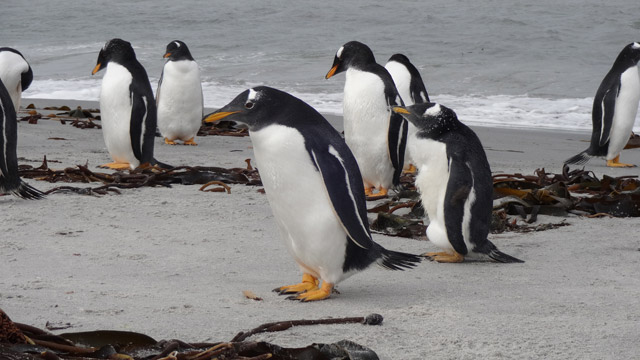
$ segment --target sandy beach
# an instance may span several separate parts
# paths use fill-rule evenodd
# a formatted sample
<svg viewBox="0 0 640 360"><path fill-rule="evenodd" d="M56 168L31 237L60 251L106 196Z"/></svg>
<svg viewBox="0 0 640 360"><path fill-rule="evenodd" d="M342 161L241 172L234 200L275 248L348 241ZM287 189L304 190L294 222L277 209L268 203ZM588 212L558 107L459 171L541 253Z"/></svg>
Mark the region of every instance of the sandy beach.
<svg viewBox="0 0 640 360"><path fill-rule="evenodd" d="M231 185L231 194L201 192L198 185L122 190L122 195L88 196L73 194L54 194L41 201L27 201L11 196L0 196L0 306L14 321L42 327L47 323L71 325L63 332L105 329L142 332L158 340L175 338L186 341L228 341L238 332L270 321L362 316L377 312L385 317L382 326L348 325L297 327L283 332L258 335L251 338L286 346L305 346L315 342L330 343L345 339L370 347L383 359L618 359L638 357L640 326L640 235L640 218L541 217L540 221L567 222L571 225L543 232L494 234L489 238L504 252L527 261L523 264L468 263L442 264L426 261L411 271L395 272L373 267L344 281L330 299L315 303L295 303L270 291L275 287L299 282L301 274L281 242L266 198L256 186ZM563 160L588 147L589 132L474 127L485 147L493 172L532 174L538 168L560 173ZM91 169L110 160L99 129L80 129L51 120L40 120L37 124L19 123L18 163L39 166L45 154L52 169L88 164ZM156 159L173 165L243 167L253 155L249 138L210 136L197 138L198 147L166 145L156 138ZM375 235L373 239L388 248L417 254L437 249L429 242ZM599 175L640 175L640 169L609 169L603 159L593 159L586 167ZM23 99L23 104L91 107L88 102ZM621 161L640 164L640 149L622 151ZM60 185L28 179L29 183L44 191ZM262 301L247 300L241 291L252 290ZM340 128L340 118L332 116L329 121Z"/></svg>

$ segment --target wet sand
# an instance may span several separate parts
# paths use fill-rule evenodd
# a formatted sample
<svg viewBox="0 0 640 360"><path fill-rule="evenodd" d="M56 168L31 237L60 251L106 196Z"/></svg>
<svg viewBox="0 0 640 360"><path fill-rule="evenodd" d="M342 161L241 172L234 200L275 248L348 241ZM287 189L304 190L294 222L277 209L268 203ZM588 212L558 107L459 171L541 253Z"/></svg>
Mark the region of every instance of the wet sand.
<svg viewBox="0 0 640 360"><path fill-rule="evenodd" d="M0 307L15 321L42 327L47 323L72 325L63 332L103 329L138 331L159 339L177 338L186 341L229 341L236 333L270 321L360 316L376 312L385 316L383 326L341 325L303 327L251 337L284 346L305 346L315 342L331 343L345 338L371 348L383 359L544 358L583 359L633 358L638 355L637 337L640 332L640 277L640 218L542 217L540 221L566 221L572 225L541 232L500 234L489 237L503 252L527 261L523 264L468 263L454 264L423 263L411 271L395 272L373 267L344 281L330 300L314 303L294 303L270 291L275 287L298 282L301 274L280 240L265 196L255 186L231 185L231 194L199 192L199 185L187 186L177 185L171 188L146 188L122 190L122 194L97 197L56 193L41 201L26 201L10 196L0 196ZM493 172L532 174L537 167L560 173L563 160L588 147L589 133L475 127L485 147ZM110 160L99 129L77 129L48 119L35 124L19 123L19 163L39 166L45 154L51 168L59 169L87 163L91 169ZM164 145L157 137L156 159L175 165L241 167L253 156L249 137L197 137L198 147ZM436 250L429 242L375 235L374 239L387 248L415 253ZM594 159L586 167L599 175L640 175L640 169L608 169L602 159ZM624 150L621 161L640 164L640 150ZM77 101L27 100L22 103L77 105ZM29 180L36 187L44 191L60 185ZM264 300L246 300L241 291L251 290ZM339 127L340 118L328 117Z"/></svg>

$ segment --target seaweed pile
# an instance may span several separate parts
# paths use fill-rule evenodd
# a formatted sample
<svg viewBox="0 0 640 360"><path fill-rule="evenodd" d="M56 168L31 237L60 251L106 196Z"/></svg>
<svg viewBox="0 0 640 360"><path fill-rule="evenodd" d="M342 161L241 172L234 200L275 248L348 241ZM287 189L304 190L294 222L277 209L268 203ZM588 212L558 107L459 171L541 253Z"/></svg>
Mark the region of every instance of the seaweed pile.
<svg viewBox="0 0 640 360"><path fill-rule="evenodd" d="M350 324L381 325L383 320L380 314L371 314L365 317L336 318L313 320L297 320L268 323L246 332L240 332L231 341L211 343L188 343L178 340L164 340L158 341L144 334L125 331L102 330L87 332L74 332L55 335L51 332L27 325L13 322L0 308L0 359L33 360L38 359L53 360L66 359L171 360L250 359L256 360L269 359L294 360L298 359L319 360L336 359L373 360L379 358L374 351L348 340L344 340L331 344L323 344L315 343L302 348L286 348L271 343L246 341L251 336L259 333L284 331L294 326L305 326L329 324Z"/></svg>
<svg viewBox="0 0 640 360"><path fill-rule="evenodd" d="M240 184L261 186L261 182L257 170L252 167L249 159L245 160L247 164L247 168L234 168L228 169L219 167L183 166L166 169L156 167L138 168L134 170L117 171L112 173L98 172L90 170L87 164L70 167L60 170L50 169L45 155L42 165L38 167L19 165L19 173L22 178L27 178L54 183L102 183L102 186L81 188L70 186L62 186L47 190L46 194L61 192L71 192L86 195L105 195L111 192L120 195L119 189L127 189L145 187L170 187L174 184L181 184L185 185L202 184L201 191L214 191L231 193L227 184ZM208 189L209 185L220 185L220 188Z"/></svg>

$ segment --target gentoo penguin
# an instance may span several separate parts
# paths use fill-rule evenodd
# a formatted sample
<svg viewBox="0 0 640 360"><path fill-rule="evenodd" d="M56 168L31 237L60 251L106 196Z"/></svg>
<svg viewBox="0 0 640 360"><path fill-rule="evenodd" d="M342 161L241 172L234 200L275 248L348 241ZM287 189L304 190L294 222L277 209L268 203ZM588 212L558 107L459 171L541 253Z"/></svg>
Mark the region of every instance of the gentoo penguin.
<svg viewBox="0 0 640 360"><path fill-rule="evenodd" d="M102 83L100 98L102 129L106 147L114 161L100 166L115 169L134 169L140 165L148 164L152 165L159 164L153 157L155 135L157 119L156 107L150 83L145 70L141 64L137 61L134 50L129 42L117 38L108 41L100 51L97 62L92 74L106 68Z"/></svg>
<svg viewBox="0 0 640 360"><path fill-rule="evenodd" d="M33 79L33 73L29 64L20 52L12 48L6 47L2 47L0 50L0 77L10 95L16 114L19 110L21 101L21 93L29 87Z"/></svg>
<svg viewBox="0 0 640 360"><path fill-rule="evenodd" d="M458 120L456 114L450 109L435 103L425 103L404 107L394 107L393 111L402 115L419 129L409 143L419 171L415 182L421 194L421 199L430 221L426 232L429 240L446 251L424 254L437 262L460 262L467 258L480 260L489 258L499 262L523 262L499 251L487 238L489 231L492 212L492 199L493 187L490 167L480 141L474 132Z"/></svg>
<svg viewBox="0 0 640 360"><path fill-rule="evenodd" d="M18 172L18 163L16 150L17 146L17 120L11 96L0 78L0 193L10 192L17 196L28 199L40 199L45 195L20 179Z"/></svg>
<svg viewBox="0 0 640 360"><path fill-rule="evenodd" d="M584 164L593 156L605 156L609 167L632 167L636 165L619 163L619 156L629 139L635 120L640 100L640 74L639 70L640 50L640 42L635 42L626 46L618 56L609 72L605 76L598 89L595 96L592 111L592 123L593 127L591 141L589 148L564 162L567 164Z"/></svg>
<svg viewBox="0 0 640 360"><path fill-rule="evenodd" d="M363 177L366 195L373 195L374 189L379 189L379 195L384 196L391 185L398 185L404 161L407 131L407 122L400 116L390 111L390 106L403 104L390 75L384 67L376 63L374 55L368 46L355 40L343 45L336 53L332 67L325 77L329 79L336 74L346 71L343 106L344 132L345 139L356 159Z"/></svg>
<svg viewBox="0 0 640 360"><path fill-rule="evenodd" d="M273 290L283 294L297 294L290 298L304 301L321 300L330 296L333 286L339 282L374 263L391 270L400 270L413 267L419 262L419 256L387 250L372 240L368 224L362 179L355 159L339 133L315 110L304 102L284 92L263 86L244 91L226 106L205 117L205 122L213 122L225 118L248 125L256 162L259 169L266 194L284 242L304 274L300 284L280 287Z"/></svg>
<svg viewBox="0 0 640 360"><path fill-rule="evenodd" d="M391 56L385 66L385 67L392 77L397 90L405 105L410 105L428 102L430 101L426 88L419 71L410 61L405 55L398 53ZM407 150L410 148L408 145L405 155L405 163L404 170L412 173L416 171L411 153ZM409 141L418 129L413 124L408 122L408 130L407 141Z"/></svg>
<svg viewBox="0 0 640 360"><path fill-rule="evenodd" d="M158 127L166 143L172 145L176 144L175 140L182 140L185 145L197 145L194 139L201 125L203 114L203 96L198 65L194 60L186 44L178 40L168 43L164 56L167 60L162 71L156 95L156 101L158 113L157 118Z"/></svg>

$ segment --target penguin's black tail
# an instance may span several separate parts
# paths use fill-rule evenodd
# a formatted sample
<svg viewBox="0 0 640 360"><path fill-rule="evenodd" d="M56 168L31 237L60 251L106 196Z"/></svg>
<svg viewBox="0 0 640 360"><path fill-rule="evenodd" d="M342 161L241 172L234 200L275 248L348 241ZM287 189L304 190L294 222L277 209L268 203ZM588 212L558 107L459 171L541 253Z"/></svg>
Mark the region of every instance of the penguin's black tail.
<svg viewBox="0 0 640 360"><path fill-rule="evenodd" d="M592 155L588 154L588 150L585 150L578 154L566 160L565 160L564 164L573 164L580 165L584 164L588 162L592 156Z"/></svg>
<svg viewBox="0 0 640 360"><path fill-rule="evenodd" d="M382 248L382 255L380 265L384 268L390 270L401 270L410 269L414 267L421 262L422 258L421 256L406 253L389 250Z"/></svg>
<svg viewBox="0 0 640 360"><path fill-rule="evenodd" d="M493 248L487 255L493 260L497 262L504 263L524 263L524 261L511 256L500 251L496 248Z"/></svg>
<svg viewBox="0 0 640 360"><path fill-rule="evenodd" d="M45 194L21 180L19 186L11 191L14 195L22 198L32 200L36 200L44 198Z"/></svg>

